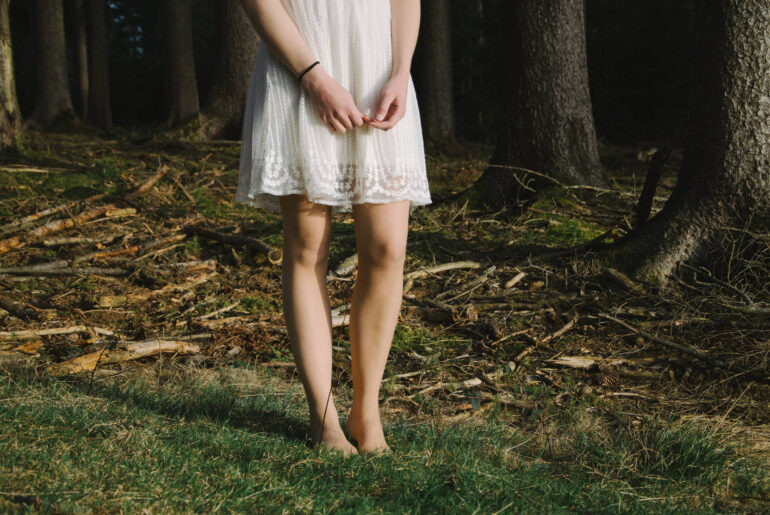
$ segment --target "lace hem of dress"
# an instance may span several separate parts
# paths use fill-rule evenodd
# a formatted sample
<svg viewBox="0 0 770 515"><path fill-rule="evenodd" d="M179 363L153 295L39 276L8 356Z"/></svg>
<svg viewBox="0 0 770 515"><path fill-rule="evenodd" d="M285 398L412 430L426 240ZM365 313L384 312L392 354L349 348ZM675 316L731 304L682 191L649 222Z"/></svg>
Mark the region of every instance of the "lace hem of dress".
<svg viewBox="0 0 770 515"><path fill-rule="evenodd" d="M364 165L314 162L309 161L304 164L290 164L279 162L264 162L253 166L251 173L241 173L235 200L248 205L280 211L279 197L292 194L307 194L309 201L331 206L334 212L351 212L353 204L370 203L388 203L404 200L410 200L410 213L417 207L432 203L425 168L412 165ZM253 169L261 167L261 174L256 174Z"/></svg>

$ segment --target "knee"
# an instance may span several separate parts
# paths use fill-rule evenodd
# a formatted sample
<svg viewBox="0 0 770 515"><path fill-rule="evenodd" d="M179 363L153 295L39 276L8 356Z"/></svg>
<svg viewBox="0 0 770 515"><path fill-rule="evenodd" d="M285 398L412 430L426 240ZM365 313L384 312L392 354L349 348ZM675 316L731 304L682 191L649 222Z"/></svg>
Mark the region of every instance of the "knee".
<svg viewBox="0 0 770 515"><path fill-rule="evenodd" d="M315 267L326 266L328 259L328 254L325 246L322 242L305 240L301 240L293 242L288 242L284 246L284 260L303 267Z"/></svg>
<svg viewBox="0 0 770 515"><path fill-rule="evenodd" d="M375 267L403 267L406 254L406 249L404 245L399 243L387 241L374 241L367 248L363 250L363 255L359 255L359 259Z"/></svg>

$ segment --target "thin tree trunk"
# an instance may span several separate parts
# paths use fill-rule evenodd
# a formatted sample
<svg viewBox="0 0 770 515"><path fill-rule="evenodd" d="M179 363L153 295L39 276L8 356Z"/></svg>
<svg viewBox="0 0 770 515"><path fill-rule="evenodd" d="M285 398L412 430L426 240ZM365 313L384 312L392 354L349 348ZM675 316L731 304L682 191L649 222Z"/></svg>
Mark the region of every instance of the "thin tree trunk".
<svg viewBox="0 0 770 515"><path fill-rule="evenodd" d="M103 129L109 129L113 127L112 117L108 62L106 17L105 8L105 0L86 0L88 11L89 41L89 88L88 121L94 125Z"/></svg>
<svg viewBox="0 0 770 515"><path fill-rule="evenodd" d="M423 0L422 7L420 36L416 52L417 65L416 69L419 89L420 107L424 135L426 141L441 146L455 143L455 130L452 67L451 34L451 21L449 0Z"/></svg>
<svg viewBox="0 0 770 515"><path fill-rule="evenodd" d="M163 0L164 40L165 44L163 55L165 63L164 67L167 111L167 125L171 127L188 120L199 114L200 109L195 67L191 10L190 0Z"/></svg>
<svg viewBox="0 0 770 515"><path fill-rule="evenodd" d="M697 28L700 33L700 54L695 63L689 141L677 186L661 212L636 230L616 242L606 256L630 273L666 286L679 261L695 265L712 263L723 251L719 244L727 226L743 225L756 213L770 215L770 60L767 51L770 15L766 0L709 0L699 6Z"/></svg>
<svg viewBox="0 0 770 515"><path fill-rule="evenodd" d="M64 17L62 0L34 0L32 11L35 44L36 98L35 107L30 118L43 126L49 126L65 117L70 117L74 114L67 73L66 44L64 30Z"/></svg>
<svg viewBox="0 0 770 515"><path fill-rule="evenodd" d="M606 187L599 157L588 82L584 12L584 0L518 0L504 3L503 12L510 25L506 34L506 44L499 52L504 56L500 71L506 75L502 103L504 112L497 147L489 167L480 179L491 205L497 207L525 195L513 173L517 173L522 182L538 183L537 177L495 165L519 167L546 174L565 182Z"/></svg>
<svg viewBox="0 0 770 515"><path fill-rule="evenodd" d="M10 0L0 0L0 148L17 147L20 128L20 115L16 92L13 63L11 35L9 17L9 10Z"/></svg>
<svg viewBox="0 0 770 515"><path fill-rule="evenodd" d="M217 45L215 66L207 106L204 111L205 119L200 136L205 139L222 137L239 138L242 127L242 118L258 44L258 35L237 0L215 0L215 6L217 29Z"/></svg>
<svg viewBox="0 0 770 515"><path fill-rule="evenodd" d="M76 87L75 97L78 113L82 119L88 119L89 79L88 56L87 27L87 18L84 0L73 0L71 16L72 22L74 45L73 43L76 77L75 83Z"/></svg>

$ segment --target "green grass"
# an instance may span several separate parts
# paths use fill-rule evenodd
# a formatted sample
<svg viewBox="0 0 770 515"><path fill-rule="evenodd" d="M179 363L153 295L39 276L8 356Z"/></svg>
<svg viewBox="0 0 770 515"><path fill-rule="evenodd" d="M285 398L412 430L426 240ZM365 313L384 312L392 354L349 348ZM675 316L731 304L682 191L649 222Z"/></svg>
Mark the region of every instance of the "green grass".
<svg viewBox="0 0 770 515"><path fill-rule="evenodd" d="M310 449L305 442L305 412L300 390L262 372L230 369L237 381L205 380L201 374L164 380L122 377L113 382L96 382L88 393L87 379L64 380L34 376L24 371L2 372L0 380L0 510L24 509L8 498L8 491L37 495L47 511L170 512L339 512L343 513L410 512L491 513L501 509L529 512L590 512L594 513L713 512L746 508L735 504L737 498L767 498L767 473L703 427L647 418L639 428L618 419L607 424L585 407L573 406L551 416L551 425L538 432L527 432L498 421L499 408L482 424L442 425L392 420L385 429L395 453L384 457L359 456L348 459Z"/></svg>

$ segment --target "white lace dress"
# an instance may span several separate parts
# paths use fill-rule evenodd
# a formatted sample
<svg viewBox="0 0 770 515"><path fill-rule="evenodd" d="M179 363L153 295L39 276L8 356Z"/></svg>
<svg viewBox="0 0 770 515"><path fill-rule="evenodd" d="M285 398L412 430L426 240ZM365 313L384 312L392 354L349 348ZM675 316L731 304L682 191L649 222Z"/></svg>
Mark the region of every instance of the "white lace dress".
<svg viewBox="0 0 770 515"><path fill-rule="evenodd" d="M385 203L410 199L410 213L415 207L431 203L417 99L411 75L408 84L406 115L388 132L366 125L343 133L331 132L316 113L306 90L302 88L296 78L263 42L257 52L244 118L241 156L236 201L255 206L280 211L279 196L305 192L311 202L330 205L335 212L351 212L353 203ZM329 74L350 92L361 111L370 116L375 115L382 88L390 76L392 57L390 0L282 0L310 49Z"/></svg>

